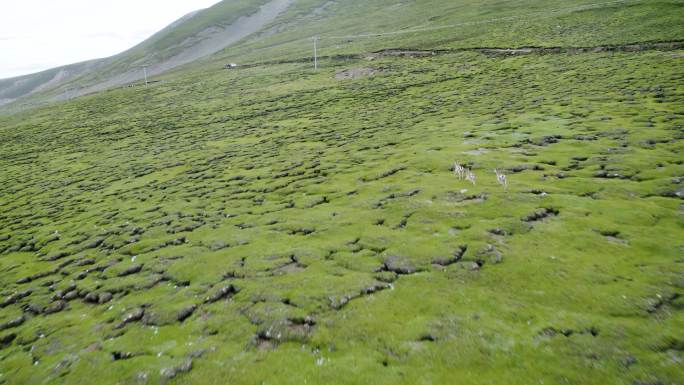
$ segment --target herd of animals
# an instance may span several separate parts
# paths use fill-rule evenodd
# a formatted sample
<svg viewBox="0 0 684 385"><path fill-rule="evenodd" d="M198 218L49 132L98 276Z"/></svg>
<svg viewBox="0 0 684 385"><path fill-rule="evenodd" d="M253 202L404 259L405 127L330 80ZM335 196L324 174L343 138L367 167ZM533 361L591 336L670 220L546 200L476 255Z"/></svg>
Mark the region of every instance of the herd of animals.
<svg viewBox="0 0 684 385"><path fill-rule="evenodd" d="M457 161L454 164L454 172L457 177L461 180L465 180L470 182L474 185L476 185L476 177L474 173L469 169L461 165ZM505 190L507 190L508 185L507 183L507 176L497 169L493 169L494 173L496 174L497 182L504 187Z"/></svg>

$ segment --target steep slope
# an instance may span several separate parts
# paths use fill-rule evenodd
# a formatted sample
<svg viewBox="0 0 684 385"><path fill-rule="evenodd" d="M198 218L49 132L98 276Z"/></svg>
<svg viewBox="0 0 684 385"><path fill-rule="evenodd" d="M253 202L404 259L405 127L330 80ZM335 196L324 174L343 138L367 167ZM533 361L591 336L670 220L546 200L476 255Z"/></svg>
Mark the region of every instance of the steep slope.
<svg viewBox="0 0 684 385"><path fill-rule="evenodd" d="M186 16L140 45L112 58L70 66L16 79L0 80L0 98L4 103L33 94L32 98L13 105L15 110L101 90L143 79L142 65L149 65L150 75L156 75L220 51L211 61L216 65L229 61L248 63L312 58L311 36L319 36L319 54L325 57L356 54L393 47L443 50L480 47L586 47L641 42L646 35L652 41L684 41L684 7L681 1L671 0L653 1L635 0L603 1L579 0L567 1L551 0L543 4L526 0L502 3L498 1L467 1L452 3L436 0L411 1L399 3L388 0L352 0L344 1L322 0L243 0L222 2L209 9Z"/></svg>
<svg viewBox="0 0 684 385"><path fill-rule="evenodd" d="M634 0L614 1L578 0L568 1L553 0L544 2L523 0L502 2L489 0L449 2L438 0L429 0L398 2L389 0L348 0L344 1L298 1L271 26L231 47L217 56L226 60L249 62L311 58L313 49L310 37L319 36L319 55L326 56L360 54L390 48L441 50L484 47L585 47L622 44L647 41L684 41L684 3L675 0L653 1Z"/></svg>
<svg viewBox="0 0 684 385"><path fill-rule="evenodd" d="M78 76L93 70L98 67L99 61L95 60L93 61L75 64L43 71L39 73L5 79L0 79L0 106L10 103L18 99L29 96L33 94L59 86Z"/></svg>
<svg viewBox="0 0 684 385"><path fill-rule="evenodd" d="M291 4L292 0L243 0L239 1L223 1L208 9L197 11L187 15L167 27L139 45L113 57L66 66L16 78L0 80L0 106L35 94L42 94L39 100L48 101L82 95L129 83L143 78L142 65L147 66L148 75L152 76L190 62L218 51L252 33L256 32L275 18Z"/></svg>
<svg viewBox="0 0 684 385"><path fill-rule="evenodd" d="M652 44L680 37L682 5L672 1L611 3L587 8L587 2L570 2L524 1L419 0L399 3L381 0L328 2L299 0L269 26L226 50L163 74L151 86L120 88L0 117L0 353L0 385L29 384L283 384L475 384L498 385L561 384L680 384L684 382L684 264L682 260L684 177L684 52L680 43ZM332 35L388 31L429 23L432 18L441 24L462 24L457 30L427 29L418 33L342 39L337 46ZM311 35L320 35L323 58L316 72L311 62ZM457 163L477 176L471 182L454 173ZM235 71L221 69L226 59L246 65ZM494 168L507 175L506 187L496 179ZM545 49L508 49L527 45L554 47ZM530 11L550 17L529 20ZM527 13L511 22L518 9Z"/></svg>

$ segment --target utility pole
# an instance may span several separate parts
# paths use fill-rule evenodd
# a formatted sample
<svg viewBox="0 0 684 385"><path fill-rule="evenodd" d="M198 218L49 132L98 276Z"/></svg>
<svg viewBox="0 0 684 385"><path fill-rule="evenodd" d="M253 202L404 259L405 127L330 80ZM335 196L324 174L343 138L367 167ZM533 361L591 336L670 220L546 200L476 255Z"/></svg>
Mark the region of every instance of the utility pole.
<svg viewBox="0 0 684 385"><path fill-rule="evenodd" d="M317 70L318 68L317 48L317 42L319 39L319 37L313 37L314 49L314 69Z"/></svg>
<svg viewBox="0 0 684 385"><path fill-rule="evenodd" d="M145 85L147 88L148 82L147 73L147 69L148 65L144 65L142 66L144 73Z"/></svg>

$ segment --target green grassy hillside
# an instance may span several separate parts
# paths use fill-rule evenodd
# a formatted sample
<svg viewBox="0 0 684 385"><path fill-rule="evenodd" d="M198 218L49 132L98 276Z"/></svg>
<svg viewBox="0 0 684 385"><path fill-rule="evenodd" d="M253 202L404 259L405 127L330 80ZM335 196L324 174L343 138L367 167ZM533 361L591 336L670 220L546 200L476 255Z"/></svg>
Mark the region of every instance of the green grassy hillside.
<svg viewBox="0 0 684 385"><path fill-rule="evenodd" d="M684 341L684 145L684 51L676 45L623 47L621 51L576 51L569 48L681 39L682 9L679 2L648 2L558 14L553 20L462 25L463 41L443 30L356 40L334 48L321 41L326 57L317 72L294 41L327 24L330 37L355 29L341 24L342 15L358 15L357 23L372 32L410 22L406 8L382 25L376 3L331 3L326 8L301 0L282 17L309 15L307 23L245 40L233 50L166 75L153 85L113 90L0 118L0 384L614 384L680 384L684 379L682 365ZM524 1L478 9L473 1L401 3L447 24L459 21L444 9L461 7L471 20L554 9L561 3ZM366 54L395 47L443 51L423 57ZM533 52L458 51L475 47L517 47L529 45L564 48ZM220 63L238 57L244 62L291 60L224 71ZM475 184L453 175L455 161L475 172ZM497 183L494 168L507 174L508 188ZM558 24L568 33L545 34Z"/></svg>
<svg viewBox="0 0 684 385"><path fill-rule="evenodd" d="M582 47L653 41L681 41L684 28L684 3L678 0L648 1L643 0L593 1L589 0L549 1L520 0L503 2L490 0L448 2L441 0L414 0L401 3L385 0L349 0L345 1L315 0L250 0L230 1L226 0L208 9L186 16L139 45L119 55L97 61L69 66L18 79L0 80L0 99L19 99L0 111L11 112L41 105L73 95L83 95L143 80L141 65L150 65L149 73L156 75L186 64L188 56L194 60L185 67L197 67L200 54L194 58L192 46L214 39L219 46L221 30L234 24L243 16L252 15L265 5L277 3L286 4L285 11L261 30L235 43L228 41L222 53L200 60L213 66L228 62L248 63L300 59L312 56L311 37L320 36L320 55L327 56L355 54L390 48L437 49L538 46ZM53 77L64 69L68 71L69 76Z"/></svg>
<svg viewBox="0 0 684 385"><path fill-rule="evenodd" d="M399 3L388 0L367 0L331 1L310 0L296 2L268 33L257 35L225 50L225 56L240 61L256 61L311 56L312 47L310 37L321 36L321 55L332 55L365 52L390 48L445 49L480 47L516 47L529 46L552 47L581 47L639 42L647 40L684 40L684 4L680 1L544 1L521 0L504 2L491 0L463 1L424 0Z"/></svg>

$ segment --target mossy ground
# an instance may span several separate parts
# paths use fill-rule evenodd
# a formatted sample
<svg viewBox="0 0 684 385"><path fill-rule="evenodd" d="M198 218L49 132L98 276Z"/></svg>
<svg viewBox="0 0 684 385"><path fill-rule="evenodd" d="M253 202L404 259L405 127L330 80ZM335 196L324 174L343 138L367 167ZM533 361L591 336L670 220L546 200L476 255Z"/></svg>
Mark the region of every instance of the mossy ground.
<svg viewBox="0 0 684 385"><path fill-rule="evenodd" d="M428 58L326 61L317 73L307 64L283 64L229 71L191 71L155 86L116 90L0 119L0 275L3 306L0 315L0 384L324 384L450 384L675 384L683 382L684 209L678 195L684 179L682 51L537 55L502 58L473 53L444 54ZM450 169L456 161L471 168L478 177L476 186L457 179ZM336 80L337 71L373 67L373 76ZM507 171L509 186L506 192L496 181L493 168Z"/></svg>

